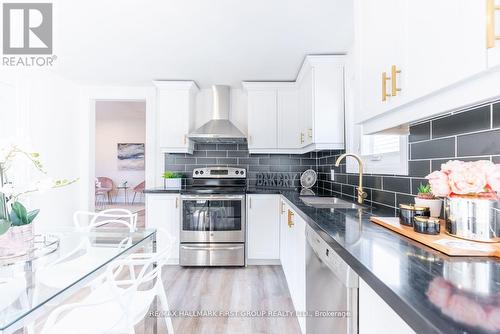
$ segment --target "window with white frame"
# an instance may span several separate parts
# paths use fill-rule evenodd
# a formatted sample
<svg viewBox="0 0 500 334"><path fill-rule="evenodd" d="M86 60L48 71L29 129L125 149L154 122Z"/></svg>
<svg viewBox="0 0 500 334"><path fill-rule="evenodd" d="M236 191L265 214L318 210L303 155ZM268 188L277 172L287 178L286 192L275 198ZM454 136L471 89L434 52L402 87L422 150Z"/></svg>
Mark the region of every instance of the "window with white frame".
<svg viewBox="0 0 500 334"><path fill-rule="evenodd" d="M347 151L356 153L362 157L364 162L364 173L384 174L408 175L408 134L385 134L363 135L361 126L355 125L351 127L351 138L348 142ZM347 163L347 172L352 173L358 173L357 165L351 161Z"/></svg>

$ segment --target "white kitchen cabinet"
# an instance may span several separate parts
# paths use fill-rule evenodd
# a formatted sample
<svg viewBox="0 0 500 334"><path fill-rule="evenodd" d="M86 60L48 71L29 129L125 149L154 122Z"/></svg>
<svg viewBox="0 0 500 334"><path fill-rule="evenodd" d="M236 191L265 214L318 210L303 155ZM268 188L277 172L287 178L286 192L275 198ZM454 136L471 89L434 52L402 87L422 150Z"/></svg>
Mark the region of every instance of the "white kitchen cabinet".
<svg viewBox="0 0 500 334"><path fill-rule="evenodd" d="M455 96L461 95L460 87L469 80L487 74L488 65L493 67L493 62L487 54L486 41L486 1L468 0L445 0L437 2L430 0L382 0L378 1L356 0L354 8L355 26L354 60L355 80L354 84L355 122L363 123L365 134L393 128L455 109L457 105ZM459 108L484 99L483 84L474 84L478 87L468 92L469 99ZM458 92L438 102L435 97L453 90ZM424 102L434 98L434 108L428 109ZM382 98L385 90L387 98ZM382 79L385 72L387 80Z"/></svg>
<svg viewBox="0 0 500 334"><path fill-rule="evenodd" d="M258 87L255 89L248 90L248 147L250 152L254 151L275 149L277 146L277 90L274 88L264 87L260 88Z"/></svg>
<svg viewBox="0 0 500 334"><path fill-rule="evenodd" d="M500 65L500 40L495 40L498 35L500 38L500 9L496 9L495 7L500 6L500 0L486 0L482 3L484 3L485 8L482 13L484 18L481 22L481 16L478 20L478 27L486 27L486 44L488 55L488 67L491 68ZM486 12L486 15L483 14Z"/></svg>
<svg viewBox="0 0 500 334"><path fill-rule="evenodd" d="M306 260L305 256L306 248L306 239L305 232L306 222L282 200L282 206L280 224L280 259L295 310L301 312L306 311ZM305 332L305 317L298 317L299 323L303 334Z"/></svg>
<svg viewBox="0 0 500 334"><path fill-rule="evenodd" d="M193 153L194 143L188 138L188 134L195 129L195 95L199 89L193 81L154 81L157 88L157 130L158 146L161 152L166 153Z"/></svg>
<svg viewBox="0 0 500 334"><path fill-rule="evenodd" d="M270 261L279 261L280 253L280 232L279 195L255 194L247 195L247 242L248 258L249 262L254 262L258 263L259 260Z"/></svg>
<svg viewBox="0 0 500 334"><path fill-rule="evenodd" d="M314 69L312 67L308 67L303 70L301 79L298 85L299 104L300 114L299 118L300 122L300 126L299 130L301 138L302 139L299 146L302 148L307 146L313 142L313 107L314 85L314 78L313 73Z"/></svg>
<svg viewBox="0 0 500 334"><path fill-rule="evenodd" d="M401 103L401 94L396 97L391 97L391 82L383 79L383 75L390 77L392 65L400 67L405 67L403 52L405 42L404 37L404 18L406 0L381 0L377 1L357 0L355 4L355 40L356 46L355 57L356 79L357 85L356 90L360 110L355 113L359 119L366 119L377 115ZM385 89L387 97L383 98L383 81L386 85ZM406 86L399 80L399 86Z"/></svg>
<svg viewBox="0 0 500 334"><path fill-rule="evenodd" d="M306 73L310 73L310 78L306 74L303 78L300 72L297 81L302 84L302 79L307 79L309 82L306 87L312 86L312 90L308 88L307 91L312 93L312 97L305 101L304 120L304 130L305 135L310 141L306 148L309 151L324 149L344 149L344 108L345 56L308 56L305 61L302 67Z"/></svg>
<svg viewBox="0 0 500 334"><path fill-rule="evenodd" d="M304 146L303 144L305 140L305 134L301 130L302 126L301 121L301 112L299 102L299 96L298 91L294 86L290 88L282 88L278 89L277 112L278 110L277 124L278 140L277 145L278 149L297 149Z"/></svg>
<svg viewBox="0 0 500 334"><path fill-rule="evenodd" d="M415 333L407 323L364 281L360 277L359 282L359 333L364 334L379 333L396 334Z"/></svg>
<svg viewBox="0 0 500 334"><path fill-rule="evenodd" d="M179 264L179 247L180 225L180 194L160 194L162 193L152 194L146 194L146 228L163 228L175 238L175 242L169 262L171 264ZM166 241L161 238L161 235L157 235L157 249L161 249Z"/></svg>
<svg viewBox="0 0 500 334"><path fill-rule="evenodd" d="M485 27L483 23L485 16L485 1L469 0L407 0L405 25L407 25L404 48L406 62L401 74L406 86L404 90L408 101L417 99L486 70L485 35Z"/></svg>
<svg viewBox="0 0 500 334"><path fill-rule="evenodd" d="M322 149L344 149L344 56L307 56L295 82L244 82L243 86L247 92L248 104L248 145L250 153L295 153L299 154Z"/></svg>

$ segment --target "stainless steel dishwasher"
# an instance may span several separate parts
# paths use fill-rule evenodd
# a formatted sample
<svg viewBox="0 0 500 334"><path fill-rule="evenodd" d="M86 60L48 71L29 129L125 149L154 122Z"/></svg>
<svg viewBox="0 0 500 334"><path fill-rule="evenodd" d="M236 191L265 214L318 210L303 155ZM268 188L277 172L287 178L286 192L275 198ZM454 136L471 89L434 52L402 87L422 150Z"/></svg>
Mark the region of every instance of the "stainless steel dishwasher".
<svg viewBox="0 0 500 334"><path fill-rule="evenodd" d="M307 240L306 255L306 308L310 315L306 319L306 334L326 333L337 334L358 333L358 288L359 280L358 276L339 255L334 252L328 245L311 227L307 226L306 231Z"/></svg>

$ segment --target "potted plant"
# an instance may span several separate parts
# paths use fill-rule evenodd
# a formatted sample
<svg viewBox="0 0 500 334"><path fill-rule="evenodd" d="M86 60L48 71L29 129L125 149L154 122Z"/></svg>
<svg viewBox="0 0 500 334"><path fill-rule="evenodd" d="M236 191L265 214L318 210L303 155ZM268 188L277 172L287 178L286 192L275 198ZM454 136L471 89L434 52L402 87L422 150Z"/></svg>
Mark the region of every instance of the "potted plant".
<svg viewBox="0 0 500 334"><path fill-rule="evenodd" d="M441 170L435 171L427 176L433 195L445 198L445 208L446 230L449 234L462 238L486 242L500 242L500 225L498 221L500 214L500 204L497 193L500 189L500 166L486 160L466 162L456 160L442 164Z"/></svg>
<svg viewBox="0 0 500 334"><path fill-rule="evenodd" d="M180 173L169 171L165 171L162 176L164 179L164 188L167 189L176 190L180 190L182 187L182 179L183 175Z"/></svg>
<svg viewBox="0 0 500 334"><path fill-rule="evenodd" d="M23 198L31 194L51 189L60 188L76 182L77 179L71 181L67 180L54 180L48 177L39 158L39 154L35 152L30 152L19 147L11 144L0 147L0 248L0 255L5 254L12 254L12 249L8 249L3 245L8 245L16 251L16 255L21 255L26 253L33 245L33 223L40 210L36 209L29 212L21 202ZM16 163L25 162L34 167L40 177L29 180L26 178L15 177L12 166L16 160ZM16 169L20 166L17 163ZM8 181L11 179L16 181Z"/></svg>
<svg viewBox="0 0 500 334"><path fill-rule="evenodd" d="M418 188L418 194L415 199L415 203L417 206L428 207L430 210L431 217L439 217L441 213L442 203L442 199L438 198L432 193L431 188L429 184L423 185L425 184L420 184Z"/></svg>

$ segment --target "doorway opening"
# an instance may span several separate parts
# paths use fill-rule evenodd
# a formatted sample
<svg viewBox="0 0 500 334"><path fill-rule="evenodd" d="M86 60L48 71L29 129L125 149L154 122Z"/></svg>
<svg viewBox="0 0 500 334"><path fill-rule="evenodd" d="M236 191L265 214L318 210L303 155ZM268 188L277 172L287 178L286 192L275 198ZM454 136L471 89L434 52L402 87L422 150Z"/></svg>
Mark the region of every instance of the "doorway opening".
<svg viewBox="0 0 500 334"><path fill-rule="evenodd" d="M97 100L95 104L95 210L100 211L107 209L122 208L139 213L138 225L144 224L144 205L144 196L143 192L145 184L145 151L146 129L146 101L115 101L111 100L101 101Z"/></svg>

